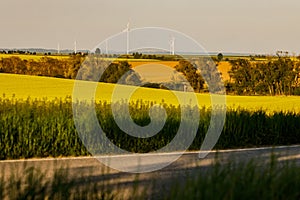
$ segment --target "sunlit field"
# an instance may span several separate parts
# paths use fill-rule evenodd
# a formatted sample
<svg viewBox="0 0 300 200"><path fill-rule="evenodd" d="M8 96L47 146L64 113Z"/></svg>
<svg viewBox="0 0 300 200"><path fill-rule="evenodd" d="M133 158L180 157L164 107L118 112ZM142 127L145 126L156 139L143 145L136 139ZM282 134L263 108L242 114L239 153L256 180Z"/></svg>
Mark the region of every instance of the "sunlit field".
<svg viewBox="0 0 300 200"><path fill-rule="evenodd" d="M134 67L146 64L149 64L149 61L145 60L146 59L142 60L143 59L137 60L136 59L131 61L130 60L128 61L132 68L134 68ZM154 64L158 64L165 65L171 67L176 67L174 66L178 65L179 62L177 61L164 61L152 60L150 61L156 63Z"/></svg>
<svg viewBox="0 0 300 200"><path fill-rule="evenodd" d="M74 80L54 78L22 75L6 74L0 74L0 94L8 98L25 99L29 97L32 99L44 99L52 100L56 98L61 98L63 99L67 96L71 96L73 91L74 84ZM226 100L227 106L234 109L239 107L251 110L263 109L269 112L276 111L293 111L300 112L300 97L296 96L233 96L227 95ZM168 104L179 104L174 94L187 96L192 94L181 92L170 91L158 89L142 88L137 88L136 92L132 95L131 100L135 101L138 99L143 99L143 101L151 101L159 103L163 101ZM110 101L112 92L115 86L115 84L99 83L97 88L96 99L98 100ZM196 94L200 105L208 107L211 106L210 98L209 94ZM124 86L120 85L117 87L121 87L121 90L125 95L132 86Z"/></svg>
<svg viewBox="0 0 300 200"><path fill-rule="evenodd" d="M39 61L41 58L46 57L52 58L55 59L67 59L70 57L66 55L41 55L43 54L39 55L29 55L15 54L17 55L11 54L0 54L0 60L1 58L5 58L14 57L12 56L18 57L23 60L30 60Z"/></svg>
<svg viewBox="0 0 300 200"><path fill-rule="evenodd" d="M56 59L67 59L71 57L68 55L54 55L56 54L50 55L39 54L37 55L32 55L14 54L1 54L0 52L0 60L1 58L5 58L14 57L12 56L18 57L23 60L33 60L38 61L42 58L44 57L48 57ZM143 64L145 61L145 63L154 62L164 63L169 66L174 66L179 62L175 61L162 61L154 59L141 59L115 58L105 58L106 60L115 61L126 61L133 65L134 68L137 65Z"/></svg>
<svg viewBox="0 0 300 200"><path fill-rule="evenodd" d="M230 78L229 73L228 73L231 68L231 64L227 61L223 61L218 64L218 69L221 74L223 81L230 80Z"/></svg>

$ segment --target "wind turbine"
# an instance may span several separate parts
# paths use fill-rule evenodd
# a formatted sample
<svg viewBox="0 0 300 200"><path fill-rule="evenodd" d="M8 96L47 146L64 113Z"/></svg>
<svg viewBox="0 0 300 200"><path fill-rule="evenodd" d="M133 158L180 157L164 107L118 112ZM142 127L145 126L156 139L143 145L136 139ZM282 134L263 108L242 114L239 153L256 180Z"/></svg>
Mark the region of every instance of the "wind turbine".
<svg viewBox="0 0 300 200"><path fill-rule="evenodd" d="M129 36L130 26L130 22L128 22L127 25L126 29L123 30L123 32L126 32L127 36L127 42L126 53L128 56L129 52Z"/></svg>
<svg viewBox="0 0 300 200"><path fill-rule="evenodd" d="M172 36L169 42L170 46L170 55L175 55L175 37Z"/></svg>
<svg viewBox="0 0 300 200"><path fill-rule="evenodd" d="M75 39L74 44L74 52L76 55L77 51L77 41Z"/></svg>
<svg viewBox="0 0 300 200"><path fill-rule="evenodd" d="M105 43L105 50L107 56L108 54L108 42L106 38Z"/></svg>
<svg viewBox="0 0 300 200"><path fill-rule="evenodd" d="M60 54L60 44L58 42L57 47L57 54Z"/></svg>

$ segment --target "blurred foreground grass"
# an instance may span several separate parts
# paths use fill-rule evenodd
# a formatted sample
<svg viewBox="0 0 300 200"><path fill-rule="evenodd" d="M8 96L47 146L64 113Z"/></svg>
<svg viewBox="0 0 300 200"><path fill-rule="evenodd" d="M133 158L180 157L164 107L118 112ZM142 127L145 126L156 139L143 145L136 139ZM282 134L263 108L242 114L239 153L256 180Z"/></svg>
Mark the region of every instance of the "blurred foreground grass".
<svg viewBox="0 0 300 200"><path fill-rule="evenodd" d="M67 167L55 170L53 177L47 176L47 169L30 168L24 167L22 173L14 172L10 174L5 174L5 170L2 170L0 176L0 199L59 199L187 199L204 199L208 200L229 199L237 200L242 199L270 199L277 200L281 199L292 200L300 198L300 166L291 161L279 161L273 156L264 163L253 160L249 162L241 163L232 161L225 164L221 162L216 158L215 162L205 170L201 169L188 173L183 170L175 176L168 177L160 176L152 176L146 185L137 175L133 182L127 184L125 188L121 186L123 181L116 183L112 183L108 177L103 173L97 177L91 176L85 177L78 174L72 176ZM161 179L170 179L167 185L161 185L165 180Z"/></svg>

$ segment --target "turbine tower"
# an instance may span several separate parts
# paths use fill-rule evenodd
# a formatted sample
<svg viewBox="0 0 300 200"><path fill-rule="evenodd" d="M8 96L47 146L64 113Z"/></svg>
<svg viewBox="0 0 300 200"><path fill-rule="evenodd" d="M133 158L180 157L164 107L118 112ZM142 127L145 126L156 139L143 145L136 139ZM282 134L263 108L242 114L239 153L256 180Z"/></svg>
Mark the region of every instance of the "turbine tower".
<svg viewBox="0 0 300 200"><path fill-rule="evenodd" d="M77 51L77 41L75 39L74 44L74 52L76 55Z"/></svg>
<svg viewBox="0 0 300 200"><path fill-rule="evenodd" d="M169 42L170 46L170 55L175 55L175 37L172 36Z"/></svg>
<svg viewBox="0 0 300 200"><path fill-rule="evenodd" d="M108 54L108 42L106 38L105 43L105 50L107 56Z"/></svg>
<svg viewBox="0 0 300 200"><path fill-rule="evenodd" d="M126 52L127 56L129 53L129 38L130 26L130 22L128 22L127 25L126 29L123 30L123 32L126 32L127 36L126 34L127 39Z"/></svg>
<svg viewBox="0 0 300 200"><path fill-rule="evenodd" d="M60 54L60 44L58 42L57 47L57 54Z"/></svg>

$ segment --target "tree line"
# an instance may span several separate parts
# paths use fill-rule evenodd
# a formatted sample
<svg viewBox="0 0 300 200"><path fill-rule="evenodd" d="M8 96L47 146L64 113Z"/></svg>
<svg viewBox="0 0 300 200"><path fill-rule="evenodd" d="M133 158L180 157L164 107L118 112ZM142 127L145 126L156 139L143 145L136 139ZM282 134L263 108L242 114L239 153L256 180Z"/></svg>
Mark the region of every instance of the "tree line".
<svg viewBox="0 0 300 200"><path fill-rule="evenodd" d="M58 59L45 56L38 60L25 60L15 56L0 59L0 73L6 73L30 75L51 77L73 79L77 78L84 80L96 80L99 73L103 73L100 79L99 82L115 83L119 82L124 84L135 85L142 83L141 77L131 69L131 65L126 61L113 62L107 61L96 55L88 56L78 55L73 55L66 59ZM183 74L190 83L194 90L198 92L202 91L204 87L204 80L193 64L192 63L181 59L175 69ZM147 87L166 89L165 87L161 87L161 83L144 83L146 88ZM181 84L178 83L178 87L171 88L175 90L182 90ZM78 72L81 67L79 75Z"/></svg>
<svg viewBox="0 0 300 200"><path fill-rule="evenodd" d="M73 55L66 59L59 59L47 57L43 57L39 60L24 60L16 56L5 58L0 58L0 73L4 73L19 74L28 75L43 76L61 78L73 79L77 78L85 80L96 80L92 78L102 70L104 71L101 77L100 82L117 83L123 74L127 73L126 79L122 83L131 84L139 83L140 79L133 71L130 64L126 61L109 63L109 66L105 69L106 70L98 68L104 65L96 59L90 59L93 57L86 59L87 57L83 55L77 54L78 55ZM80 77L77 77L78 71L82 66L82 73L80 73Z"/></svg>
<svg viewBox="0 0 300 200"><path fill-rule="evenodd" d="M53 77L73 79L75 78L78 71L84 58L83 56L78 55L69 57L68 59L58 59L47 57L45 56L38 60L25 60L15 56L0 59L0 73L7 73L18 74L31 75L42 76Z"/></svg>
<svg viewBox="0 0 300 200"><path fill-rule="evenodd" d="M134 71L131 67L131 66L127 61L123 61L113 62L100 58L102 57L94 56L88 56L83 63L82 63L80 72L77 75L77 79L82 80L92 81L96 81L110 83L115 83L131 85L136 85L140 83L141 83L141 77L136 73ZM99 78L100 73L101 77Z"/></svg>
<svg viewBox="0 0 300 200"><path fill-rule="evenodd" d="M221 79L221 73L218 71L217 64L222 58L218 58L217 62L209 57L201 57L203 58L199 58L192 60L180 60L178 65L174 66L176 70L184 75L186 79L194 90L196 92L208 92L208 91L212 93L222 93L224 92L222 87L223 83Z"/></svg>
<svg viewBox="0 0 300 200"><path fill-rule="evenodd" d="M299 59L292 59L289 57L283 57L279 56L275 59L273 58L267 61L250 61L246 59L242 59L230 60L231 68L229 72L230 80L225 82L225 85L227 93L241 95L300 95L300 63ZM103 63L100 63L96 56L91 56L88 60L86 56L78 54L73 55L66 59L58 59L45 56L38 60L24 60L16 56L0 59L0 73L8 73L30 75L75 79L80 68L83 68L82 72L78 78L86 80L96 80L92 78L102 70L102 76L99 81L102 82L115 83L119 82L133 85L142 83L141 77L133 71L130 64L126 61L109 63L109 66L105 69L100 69ZM209 58L197 59L192 62L181 59L175 69L184 76L192 87L197 92L220 91L220 85L222 82L220 79L220 74L217 68L218 64L222 59L221 57L213 61ZM147 87L163 88L159 84L148 83ZM182 84L178 83L174 90L182 90ZM172 80L174 85L177 80ZM88 66L95 66L97 67L91 68ZM122 78L125 80L120 80Z"/></svg>
<svg viewBox="0 0 300 200"><path fill-rule="evenodd" d="M278 56L278 58L267 61L261 62L251 62L247 60L243 59L239 59L230 61L232 67L229 73L231 80L227 82L226 87L228 92L240 95L300 95L300 81L299 77L300 73L300 62L297 60L293 60L288 57L282 57Z"/></svg>
<svg viewBox="0 0 300 200"><path fill-rule="evenodd" d="M300 59L298 58L294 59L290 57L278 55L275 59L274 57L266 61L253 61L246 59L242 59L230 60L231 70L228 72L230 76L230 80L226 81L224 85L228 94L245 95L300 95ZM215 59L203 58L191 61L181 60L175 68L177 71L182 73L196 92L215 92L219 93L223 91L222 86L221 74L218 70L218 66L223 57L220 53Z"/></svg>

